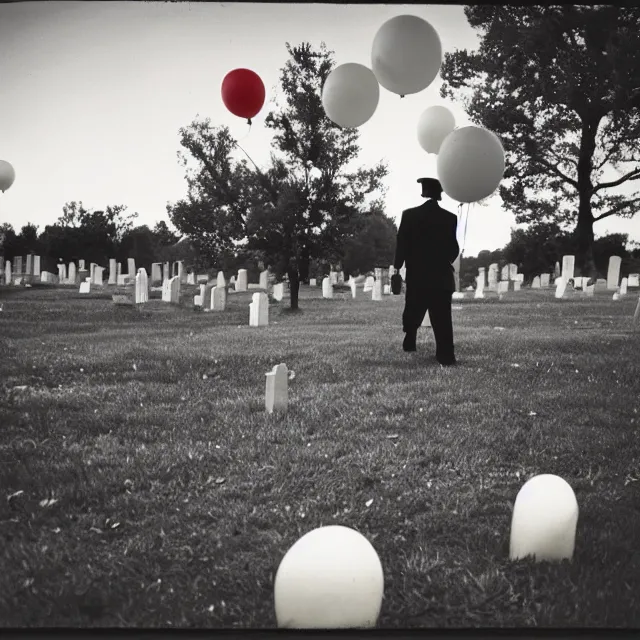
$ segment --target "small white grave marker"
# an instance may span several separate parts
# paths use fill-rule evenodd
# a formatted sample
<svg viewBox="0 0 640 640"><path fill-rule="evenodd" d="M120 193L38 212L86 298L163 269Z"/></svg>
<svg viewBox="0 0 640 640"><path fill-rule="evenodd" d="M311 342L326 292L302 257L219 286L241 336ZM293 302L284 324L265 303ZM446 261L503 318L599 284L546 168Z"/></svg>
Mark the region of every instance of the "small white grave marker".
<svg viewBox="0 0 640 640"><path fill-rule="evenodd" d="M268 325L269 307L268 297L266 293L259 292L253 294L252 301L249 306L250 310L249 326L253 326L255 327Z"/></svg>
<svg viewBox="0 0 640 640"><path fill-rule="evenodd" d="M284 296L284 283L278 283L273 285L273 298L278 301L282 301L282 300Z"/></svg>
<svg viewBox="0 0 640 640"><path fill-rule="evenodd" d="M226 299L227 295L226 288L227 287L218 285L211 289L210 306L211 311L224 311L226 307Z"/></svg>
<svg viewBox="0 0 640 640"><path fill-rule="evenodd" d="M82 294L86 294L90 293L90 290L91 284L89 280L80 283L79 293Z"/></svg>
<svg viewBox="0 0 640 640"><path fill-rule="evenodd" d="M512 519L510 545L510 559L515 560L533 555L537 561L553 561L572 558L574 551L578 512L578 505L572 488L565 480L555 475L543 474L534 477L524 484L516 498Z"/></svg>
<svg viewBox="0 0 640 640"><path fill-rule="evenodd" d="M559 277L561 278L556 279L556 285L555 298L559 299L564 297L567 288L567 284L563 277Z"/></svg>
<svg viewBox="0 0 640 640"><path fill-rule="evenodd" d="M271 372L266 373L266 384L265 405L267 413L272 413L275 411L286 411L288 406L288 372L286 364L282 363L275 366Z"/></svg>
<svg viewBox="0 0 640 640"><path fill-rule="evenodd" d="M325 277L322 282L322 292L323 298L329 299L333 299L333 287L329 277Z"/></svg>

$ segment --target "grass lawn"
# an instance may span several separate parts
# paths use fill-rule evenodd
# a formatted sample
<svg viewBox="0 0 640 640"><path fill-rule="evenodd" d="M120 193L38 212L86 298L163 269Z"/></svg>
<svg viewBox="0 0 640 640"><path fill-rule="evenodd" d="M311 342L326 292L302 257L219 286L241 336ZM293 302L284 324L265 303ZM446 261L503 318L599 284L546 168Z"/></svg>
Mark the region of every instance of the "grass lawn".
<svg viewBox="0 0 640 640"><path fill-rule="evenodd" d="M404 295L371 302L370 295L321 300L321 288L302 287L300 314L287 313L288 300L270 306L270 327L248 327L250 293L230 294L226 312L198 313L187 305L197 287L183 287L184 308L150 302L150 312L112 305L109 293L80 296L75 288L2 288L0 320L0 625L21 626L274 627L273 580L282 555L303 534L321 525L342 524L363 532L377 549L386 575L380 627L475 627L479 626L640 627L640 332L630 330L637 294L613 303L610 294L557 302L547 290L508 293L503 301L453 301L458 368L445 370L435 363L431 329L420 330L416 355L402 352L401 317ZM572 484L580 509L574 561L557 564L508 561L511 509L518 491L529 476L556 473ZM293 371L287 415L266 415L264 408L265 374L282 361Z"/></svg>

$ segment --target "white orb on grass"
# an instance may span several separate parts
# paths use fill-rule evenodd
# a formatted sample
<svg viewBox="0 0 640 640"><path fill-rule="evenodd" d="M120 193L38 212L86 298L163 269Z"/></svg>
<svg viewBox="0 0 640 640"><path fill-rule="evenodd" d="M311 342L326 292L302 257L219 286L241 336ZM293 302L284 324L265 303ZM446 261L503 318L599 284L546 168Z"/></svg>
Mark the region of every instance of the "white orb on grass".
<svg viewBox="0 0 640 640"><path fill-rule="evenodd" d="M533 555L537 561L556 561L573 558L577 523L579 509L575 495L570 485L563 479L555 475L543 474L534 477L524 484L516 497L512 520L510 546L510 559L515 560Z"/></svg>
<svg viewBox="0 0 640 640"><path fill-rule="evenodd" d="M381 609L384 585L383 569L379 557L370 542L355 530L342 526L326 526L311 531L298 540L285 555L280 564L275 579L274 594L276 615L278 627L304 629L370 628L375 626Z"/></svg>

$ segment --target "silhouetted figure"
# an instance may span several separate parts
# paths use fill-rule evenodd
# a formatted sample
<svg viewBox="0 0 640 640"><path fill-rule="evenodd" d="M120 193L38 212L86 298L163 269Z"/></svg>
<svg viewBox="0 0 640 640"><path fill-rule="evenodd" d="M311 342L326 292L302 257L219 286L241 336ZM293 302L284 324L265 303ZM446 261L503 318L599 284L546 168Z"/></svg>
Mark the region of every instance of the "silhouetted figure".
<svg viewBox="0 0 640 640"><path fill-rule="evenodd" d="M428 311L436 342L436 358L441 365L456 365L454 350L451 308L452 294L455 290L454 268L453 264L460 252L456 236L457 216L439 206L438 202L441 198L442 188L438 179L423 178L416 181L422 184L422 196L428 200L420 206L403 211L398 233L394 266L397 271L406 264L406 296L403 317L403 330L406 334L403 344L404 351L416 351L417 331Z"/></svg>

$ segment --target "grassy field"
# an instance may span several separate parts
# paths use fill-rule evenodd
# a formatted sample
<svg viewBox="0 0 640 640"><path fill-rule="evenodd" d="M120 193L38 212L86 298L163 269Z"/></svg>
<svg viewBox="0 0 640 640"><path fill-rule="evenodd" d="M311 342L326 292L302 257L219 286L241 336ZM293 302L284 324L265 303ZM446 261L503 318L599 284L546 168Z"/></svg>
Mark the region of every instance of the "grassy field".
<svg viewBox="0 0 640 640"><path fill-rule="evenodd" d="M497 301L462 300L453 314L458 368L442 368L434 361L431 329L420 330L417 354L402 352L401 314L404 297L321 300L320 289L302 288L300 314L286 313L287 302L270 306L270 327L248 327L250 293L230 295L225 313L197 313L188 304L196 287L186 289L181 308L151 302L147 312L113 305L108 294L78 295L76 288L0 289L0 426L0 625L27 626L274 627L273 578L284 553L303 534L320 525L341 524L362 531L377 549L386 575L380 627L475 627L479 626L640 627L640 332L631 333L636 294L614 303L609 294L586 299L556 301L550 292L526 290ZM573 486L580 507L575 560L558 564L508 561L511 509L518 490L529 477L541 473L558 473ZM264 410L265 374L282 361L293 371L287 415L267 415Z"/></svg>

